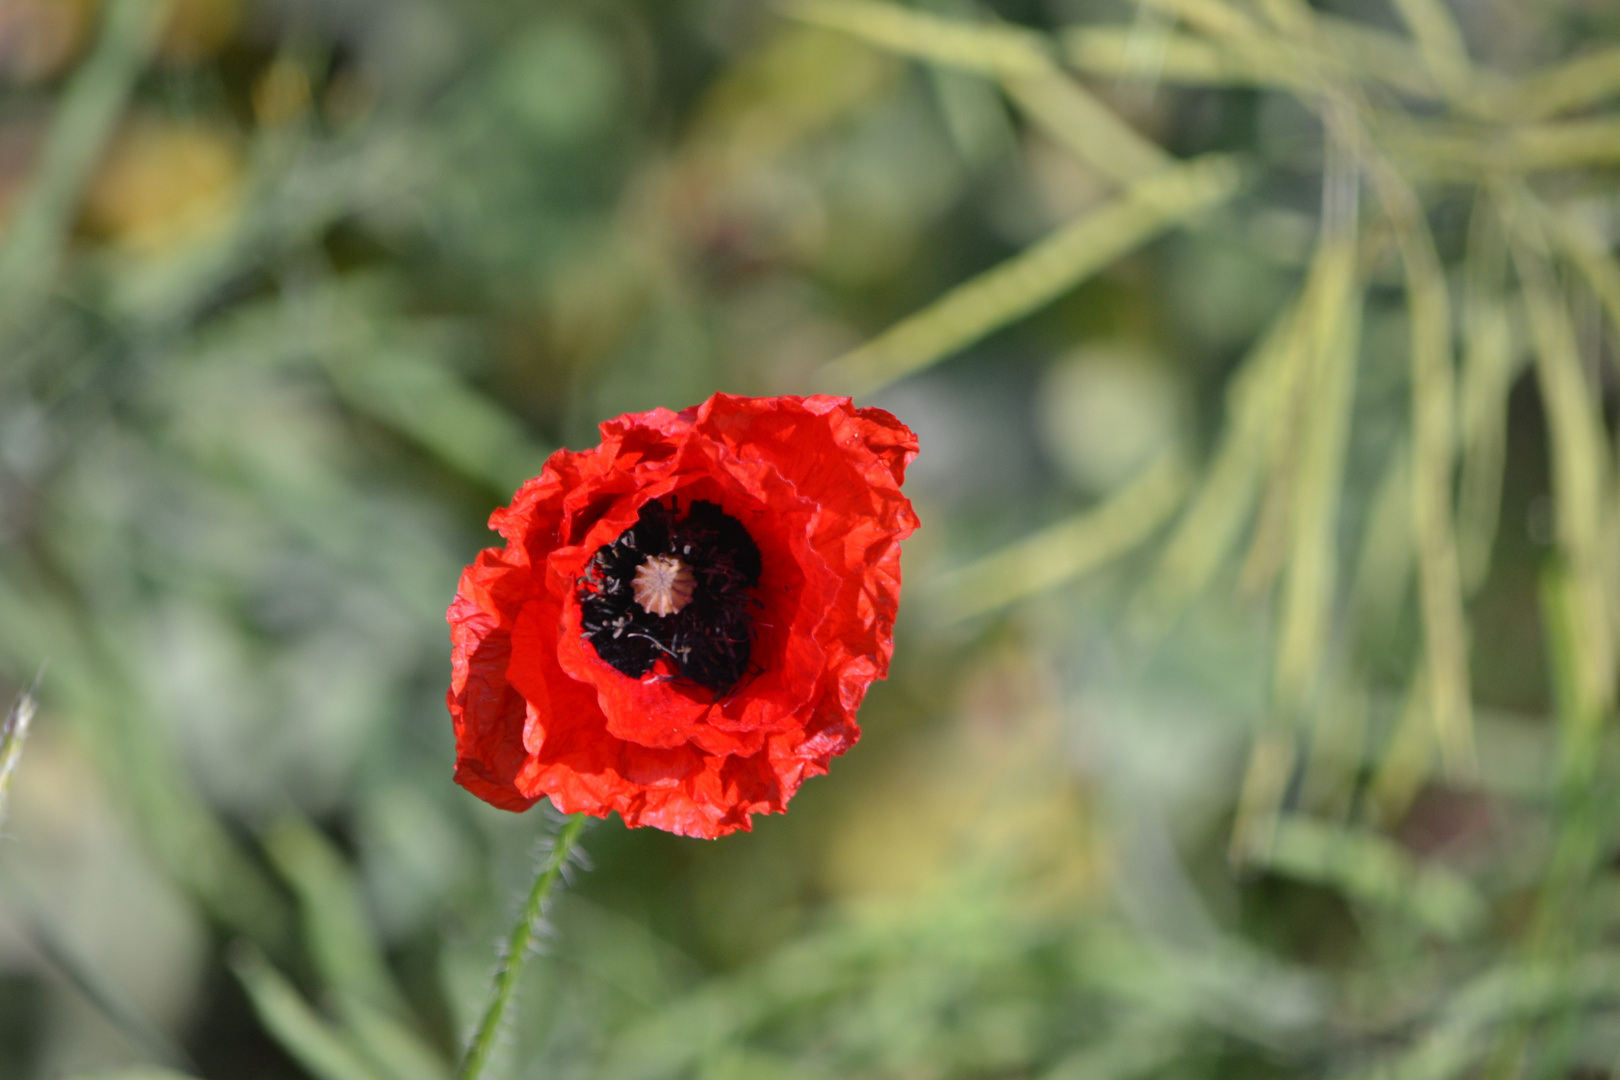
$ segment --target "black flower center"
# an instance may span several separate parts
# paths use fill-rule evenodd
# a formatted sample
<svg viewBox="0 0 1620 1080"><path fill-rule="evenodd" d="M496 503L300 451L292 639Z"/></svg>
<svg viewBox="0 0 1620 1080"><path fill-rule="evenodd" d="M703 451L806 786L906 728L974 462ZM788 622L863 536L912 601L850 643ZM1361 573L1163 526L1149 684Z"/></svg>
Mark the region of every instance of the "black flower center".
<svg viewBox="0 0 1620 1080"><path fill-rule="evenodd" d="M753 601L747 591L758 583L761 571L760 551L743 525L712 502L696 501L684 515L655 501L642 506L637 523L597 551L576 583L576 597L581 606L583 634L603 660L627 677L640 678L662 657L671 663L678 675L723 695L743 676L750 658Z"/></svg>

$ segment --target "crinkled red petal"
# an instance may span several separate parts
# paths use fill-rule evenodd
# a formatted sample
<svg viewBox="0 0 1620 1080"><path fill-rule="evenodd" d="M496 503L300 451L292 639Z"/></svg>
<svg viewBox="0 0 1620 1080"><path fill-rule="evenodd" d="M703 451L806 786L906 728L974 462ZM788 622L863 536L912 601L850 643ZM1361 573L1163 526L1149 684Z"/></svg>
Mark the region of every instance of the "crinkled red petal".
<svg viewBox="0 0 1620 1080"><path fill-rule="evenodd" d="M887 674L900 588L899 544L918 524L900 486L918 448L914 434L890 414L832 397L751 398L717 395L695 409L626 415L601 425L602 445L585 452L558 451L491 521L508 545L485 551L465 573L450 615L454 667L449 702L457 736L457 782L493 805L521 811L545 795L563 812L619 813L627 823L709 838L749 828L752 814L780 812L805 778L821 773L860 736L855 714L870 682ZM673 677L661 665L638 681L603 663L582 635L574 585L594 552L629 528L646 501L713 501L746 526L762 555L751 672L723 697Z"/></svg>

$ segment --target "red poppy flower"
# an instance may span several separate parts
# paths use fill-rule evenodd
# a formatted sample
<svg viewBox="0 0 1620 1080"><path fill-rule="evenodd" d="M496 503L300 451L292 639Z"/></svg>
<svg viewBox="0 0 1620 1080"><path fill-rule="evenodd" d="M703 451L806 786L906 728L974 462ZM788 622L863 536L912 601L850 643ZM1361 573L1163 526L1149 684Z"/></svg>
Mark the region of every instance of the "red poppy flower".
<svg viewBox="0 0 1620 1080"><path fill-rule="evenodd" d="M822 772L860 736L855 714L869 684L887 673L900 586L899 544L918 524L900 485L917 448L915 435L889 413L830 396L750 398L718 394L694 409L625 415L601 425L602 445L584 452L558 451L489 523L507 540L505 549L486 549L464 573L447 617L452 627L453 673L448 699L457 741L456 782L497 807L523 811L544 795L562 812L620 813L626 823L708 838L750 828L751 814L781 811L804 779Z"/></svg>

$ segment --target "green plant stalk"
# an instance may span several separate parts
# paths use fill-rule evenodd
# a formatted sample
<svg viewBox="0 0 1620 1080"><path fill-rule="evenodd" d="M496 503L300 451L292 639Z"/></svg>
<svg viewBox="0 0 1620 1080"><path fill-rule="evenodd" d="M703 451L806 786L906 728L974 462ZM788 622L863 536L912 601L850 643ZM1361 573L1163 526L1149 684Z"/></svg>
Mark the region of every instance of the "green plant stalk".
<svg viewBox="0 0 1620 1080"><path fill-rule="evenodd" d="M513 927L497 972L490 1000L458 1074L458 1080L476 1080L482 1075L494 1047L504 1014L514 995L526 956L535 936L536 926L551 893L585 824L585 814L574 814L564 822L531 888L518 920Z"/></svg>

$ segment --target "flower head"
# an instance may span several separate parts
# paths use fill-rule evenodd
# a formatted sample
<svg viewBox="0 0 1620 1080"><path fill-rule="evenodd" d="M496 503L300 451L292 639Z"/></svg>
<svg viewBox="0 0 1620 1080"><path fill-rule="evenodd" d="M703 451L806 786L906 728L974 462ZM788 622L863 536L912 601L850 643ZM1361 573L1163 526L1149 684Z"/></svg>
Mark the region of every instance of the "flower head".
<svg viewBox="0 0 1620 1080"><path fill-rule="evenodd" d="M625 415L601 425L602 445L584 452L558 451L491 521L507 546L485 550L463 576L449 614L454 673L448 699L457 737L457 782L495 806L521 811L545 795L563 812L619 813L627 823L709 838L749 828L752 813L780 812L805 778L822 772L860 736L854 715L870 683L887 673L900 586L899 543L918 523L899 485L918 448L914 434L890 414L833 397L748 398L719 394L694 409Z"/></svg>

